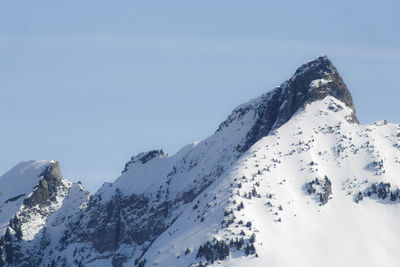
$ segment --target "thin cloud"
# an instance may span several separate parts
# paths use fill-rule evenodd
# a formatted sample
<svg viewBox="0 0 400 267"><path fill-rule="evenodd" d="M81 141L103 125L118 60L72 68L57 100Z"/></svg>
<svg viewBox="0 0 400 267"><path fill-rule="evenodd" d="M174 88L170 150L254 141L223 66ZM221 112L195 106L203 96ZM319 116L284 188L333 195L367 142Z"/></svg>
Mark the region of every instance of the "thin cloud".
<svg viewBox="0 0 400 267"><path fill-rule="evenodd" d="M349 58L375 60L379 60L400 61L400 48L386 47L371 47L364 44L326 42L307 40L291 40L235 38L198 38L177 36L161 35L132 35L110 34L73 34L69 35L14 35L0 36L0 46L5 46L17 43L26 44L46 43L48 45L77 46L82 47L95 44L119 47L121 48L138 47L142 47L160 49L167 49L171 51L194 52L219 53L261 54L264 55L281 53L282 55L293 54L309 54L317 51L338 56Z"/></svg>

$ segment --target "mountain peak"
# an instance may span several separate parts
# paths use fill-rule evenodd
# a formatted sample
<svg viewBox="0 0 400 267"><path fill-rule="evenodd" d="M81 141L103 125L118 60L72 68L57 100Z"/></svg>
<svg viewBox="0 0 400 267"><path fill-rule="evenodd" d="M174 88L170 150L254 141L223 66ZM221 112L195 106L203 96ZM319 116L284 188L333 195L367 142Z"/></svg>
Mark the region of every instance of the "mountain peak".
<svg viewBox="0 0 400 267"><path fill-rule="evenodd" d="M336 68L324 53L316 58L304 64L295 71L294 75L282 84L271 91L263 95L258 98L236 108L230 116L220 126L218 131L225 127L237 118L241 117L248 112L252 111L256 113L257 118L255 123L250 132L247 134L245 143L237 147L238 151L243 152L246 150L261 138L267 135L273 130L278 128L287 122L296 112L307 104L324 98L329 95L334 97L342 102L353 111L351 118L347 119L354 123L358 123L352 98L350 93Z"/></svg>
<svg viewBox="0 0 400 267"><path fill-rule="evenodd" d="M292 77L273 90L237 108L220 126L217 132L206 139L186 146L171 156L165 156L163 150L153 150L133 156L125 166L123 173L112 183L106 183L93 195L63 178L57 161L32 161L19 164L0 178L0 266L47 266L62 265L85 266L190 266L195 267L217 264L221 266L320 266L333 261L336 265L375 266L384 262L386 266L399 266L400 259L396 239L400 232L397 226L400 201L400 186L395 174L400 173L400 126L383 121L367 126L358 125L351 95L335 67L324 54L298 68ZM347 248L363 248L356 251Z"/></svg>
<svg viewBox="0 0 400 267"><path fill-rule="evenodd" d="M23 201L26 206L32 207L39 204L42 205L49 199L55 195L58 187L62 182L62 177L60 169L59 161L52 160L49 165L45 168L41 174L41 178L38 185L34 190L32 194Z"/></svg>
<svg viewBox="0 0 400 267"><path fill-rule="evenodd" d="M296 70L295 74L281 86L286 88L293 93L304 95L300 100L305 100L305 104L313 101L322 99L328 95L330 95L336 98L352 109L354 114L353 121L359 123L355 115L355 109L351 94L348 89L341 76L335 67L325 54L323 54L314 59L304 64Z"/></svg>

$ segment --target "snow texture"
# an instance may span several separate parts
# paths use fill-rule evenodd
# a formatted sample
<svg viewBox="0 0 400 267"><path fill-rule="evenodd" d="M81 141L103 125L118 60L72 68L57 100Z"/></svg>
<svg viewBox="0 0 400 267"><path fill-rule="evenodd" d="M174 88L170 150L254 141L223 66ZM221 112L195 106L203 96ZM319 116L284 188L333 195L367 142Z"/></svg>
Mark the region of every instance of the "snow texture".
<svg viewBox="0 0 400 267"><path fill-rule="evenodd" d="M121 175L112 183L106 183L92 196L80 185L61 179L54 197L41 205L28 207L23 202L40 182L43 170L55 162L45 161L22 162L0 178L0 215L3 234L8 228L12 236L5 241L4 248L15 247L23 255L6 266L38 265L46 266L276 266L400 266L398 245L400 210L400 126L383 121L370 125L361 125L357 123L351 97L336 70L327 59L325 54L299 68L293 76L274 90L237 107L209 138L186 146L170 157L161 150L154 150L134 156L127 162ZM265 113L272 107L278 114L274 121L265 121ZM18 231L22 232L22 238L17 240ZM294 85L304 86L296 91Z"/></svg>

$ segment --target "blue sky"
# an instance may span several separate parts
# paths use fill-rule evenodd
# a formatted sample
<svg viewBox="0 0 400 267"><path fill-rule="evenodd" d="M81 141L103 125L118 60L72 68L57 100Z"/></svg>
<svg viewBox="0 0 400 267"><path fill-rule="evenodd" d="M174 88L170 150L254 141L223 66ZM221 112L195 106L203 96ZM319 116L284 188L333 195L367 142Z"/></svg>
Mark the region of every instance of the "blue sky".
<svg viewBox="0 0 400 267"><path fill-rule="evenodd" d="M55 158L60 160L64 176L74 181L80 180L93 192L105 181L112 181L118 176L131 155L155 148L161 148L171 154L192 141L203 139L213 133L234 107L272 89L291 76L297 66L325 52L341 73L354 98L358 116L362 123L372 123L380 118L400 124L399 86L400 68L400 5L398 1L294 1L239 1L235 0L165 1L16 1L0 2L0 173L4 173L21 160Z"/></svg>

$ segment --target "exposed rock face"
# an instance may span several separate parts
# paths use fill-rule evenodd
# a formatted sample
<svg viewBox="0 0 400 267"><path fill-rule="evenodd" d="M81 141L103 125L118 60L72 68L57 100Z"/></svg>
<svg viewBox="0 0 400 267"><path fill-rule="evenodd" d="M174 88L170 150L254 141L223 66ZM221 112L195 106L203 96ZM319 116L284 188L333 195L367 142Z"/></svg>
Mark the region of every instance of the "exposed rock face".
<svg viewBox="0 0 400 267"><path fill-rule="evenodd" d="M72 242L77 242L74 238L69 238L75 236L80 242L91 242L94 248L100 253L112 253L123 245L137 244L140 246L149 241L153 240L169 226L170 221L167 217L169 215L169 203L160 199L152 200L144 196L130 195L132 196L123 196L117 192L112 199L104 203L100 203L96 195L84 212L86 217L81 216L81 220L77 221L71 226L71 230L65 233L64 244L61 245L65 247Z"/></svg>
<svg viewBox="0 0 400 267"><path fill-rule="evenodd" d="M89 192L83 189L80 184L74 184L62 178L59 161L51 161L39 176L41 178L30 195L24 199L23 204L15 215L10 221L7 228L8 236L7 240L0 239L0 266L21 266L26 267L37 266L42 263L45 249L51 244L51 239L48 232L56 232L63 228L72 215L78 212L80 207L88 198ZM7 200L8 202L15 201L21 197L26 196L23 194ZM2 254L6 256L1 257Z"/></svg>
<svg viewBox="0 0 400 267"><path fill-rule="evenodd" d="M89 202L86 210L82 211L77 220L71 222L67 230L64 234L59 249L61 251L78 242L90 244L85 251L77 251L76 259L81 258L87 263L97 259L87 251L94 250L104 258L112 258L113 266L120 266L126 259L134 257L140 259L152 242L170 226L179 215L179 209L184 205L191 202L224 172L224 167L229 166L238 157L257 141L285 123L300 109L307 103L321 99L328 95L334 96L354 110L351 96L337 71L330 61L324 55L298 68L293 77L274 90L249 103L239 107L222 123L217 131L222 131L236 120L242 120L250 112L254 112L256 118L250 128L245 128L244 139L239 139L232 148L222 147L221 156L212 160L215 164L206 168L202 167L202 161L207 161L207 155L198 155L192 151L187 153L180 162L171 167L160 180L165 179L165 183L160 183L159 190L156 194L138 194L116 189L110 184L111 192L104 194L96 194ZM126 163L122 175L128 173L134 168L140 168L156 158L163 158L165 153L161 150L153 150L134 156ZM174 179L183 173L193 179L193 183L184 188L174 196L171 196L170 189ZM194 179L192 171L197 168L206 169L198 179ZM225 155L235 155L229 159ZM101 198L111 195L107 200ZM353 121L358 122L354 114ZM128 246L130 253L125 251ZM326 194L326 201L330 193ZM137 177L129 177L133 180ZM43 190L47 187L43 184Z"/></svg>
<svg viewBox="0 0 400 267"><path fill-rule="evenodd" d="M24 204L28 207L32 207L36 205L44 205L48 200L53 198L56 194L57 188L61 183L62 177L60 169L59 162L55 161L46 168L42 174L42 178L39 183L39 184L35 189L32 195L24 200Z"/></svg>
<svg viewBox="0 0 400 267"><path fill-rule="evenodd" d="M257 120L252 129L247 135L247 140L244 144L237 147L238 151L244 152L251 146L261 138L269 134L273 130L278 128L285 123L301 108L306 104L314 101L323 99L328 95L333 96L344 103L353 110L353 116L348 119L355 123L359 123L355 113L354 104L350 93L337 70L326 56L322 55L316 59L305 64L299 68L291 78L271 92L261 96L261 101L240 107L234 111L232 115L224 122L219 126L219 131L237 117L240 117L251 110L256 109L257 115Z"/></svg>
<svg viewBox="0 0 400 267"><path fill-rule="evenodd" d="M337 70L324 55L300 67L292 77L272 91L252 101L237 108L219 127L216 134L207 139L177 153L177 157L164 157L164 150L153 150L133 156L125 165L121 177L111 184L105 184L98 193L85 202L84 209L77 208L73 215L54 219L53 223L63 231L58 234L62 237L52 247L51 254L48 250L49 242L45 231L39 235L44 241L37 244L30 264L36 266L40 264L44 266L54 262L61 265L83 265L109 258L112 266L122 266L130 260L136 258L138 262L145 262L144 254L161 235L177 220L188 205L231 167L239 157L258 141L290 120L293 115L307 104L331 95L353 110L353 115L347 120L357 123L352 98ZM11 227L16 233L18 224L29 223L31 213L40 214L43 221L59 207L51 207L51 202L57 198L61 205L65 196L70 191L70 185L63 185L59 164L55 161L43 171L41 180L29 197L24 200L25 210L19 213L17 227ZM311 181L306 189L311 194L317 194L322 205L326 204L332 192L330 179ZM229 249L224 243L212 242L202 248L215 254L214 250L223 250L221 258L212 256L210 260L225 259L229 253ZM249 239L247 250L246 255L254 254L254 238ZM344 108L339 105L332 105L330 110L336 112ZM22 258L13 257L14 263L21 263ZM241 249L243 244L243 236L241 245L238 240L237 250ZM254 187L252 197L258 197ZM204 213L199 213L198 218L204 218ZM154 168L159 168L156 172L152 173ZM198 209L196 203L192 209ZM199 258L206 256L200 253ZM82 201L76 203L81 205Z"/></svg>

